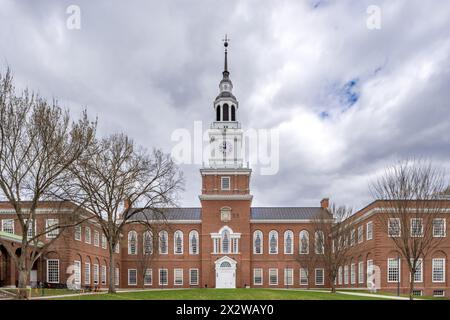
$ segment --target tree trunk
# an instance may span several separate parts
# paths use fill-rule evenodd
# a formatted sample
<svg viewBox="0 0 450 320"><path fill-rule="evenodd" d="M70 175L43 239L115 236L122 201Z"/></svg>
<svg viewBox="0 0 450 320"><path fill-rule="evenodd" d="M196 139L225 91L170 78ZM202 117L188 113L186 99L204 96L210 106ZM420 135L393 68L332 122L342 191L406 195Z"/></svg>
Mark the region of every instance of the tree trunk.
<svg viewBox="0 0 450 320"><path fill-rule="evenodd" d="M21 251L21 255L18 258L18 272L19 276L18 283L18 298L21 299L27 299L27 290L28 276L28 272L26 264L26 253L22 252Z"/></svg>
<svg viewBox="0 0 450 320"><path fill-rule="evenodd" d="M411 273L410 285L409 292L409 296L410 300L413 300L414 298L413 294L414 288L414 279L415 273L414 271L412 272Z"/></svg>
<svg viewBox="0 0 450 320"><path fill-rule="evenodd" d="M336 293L336 291L335 278L331 277L333 278L330 278L331 284L331 293Z"/></svg>
<svg viewBox="0 0 450 320"><path fill-rule="evenodd" d="M115 271L114 252L114 247L113 249L111 243L109 246L109 286L108 293L114 294L115 292L116 294L115 281Z"/></svg>

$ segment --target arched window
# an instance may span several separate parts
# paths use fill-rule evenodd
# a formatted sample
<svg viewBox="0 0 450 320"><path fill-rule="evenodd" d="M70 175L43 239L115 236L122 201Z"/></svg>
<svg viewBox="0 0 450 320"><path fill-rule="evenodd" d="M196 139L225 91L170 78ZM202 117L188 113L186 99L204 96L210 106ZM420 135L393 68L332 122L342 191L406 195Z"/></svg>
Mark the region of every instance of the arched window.
<svg viewBox="0 0 450 320"><path fill-rule="evenodd" d="M222 237L221 241L222 245L222 253L228 254L229 252L230 254L230 232L227 230L223 230L222 233Z"/></svg>
<svg viewBox="0 0 450 320"><path fill-rule="evenodd" d="M284 234L284 254L293 254L293 232L289 230L286 230Z"/></svg>
<svg viewBox="0 0 450 320"><path fill-rule="evenodd" d="M128 234L128 254L135 255L137 254L137 235L136 231L130 231Z"/></svg>
<svg viewBox="0 0 450 320"><path fill-rule="evenodd" d="M299 242L300 240L299 247L300 245L299 252L301 254L309 254L309 235L308 231L304 230L300 232L299 237Z"/></svg>
<svg viewBox="0 0 450 320"><path fill-rule="evenodd" d="M231 263L227 261L225 261L221 263L220 266L222 268L229 268L231 267Z"/></svg>
<svg viewBox="0 0 450 320"><path fill-rule="evenodd" d="M229 121L229 108L228 104L224 104L222 110L223 108L223 115L222 120L225 121Z"/></svg>
<svg viewBox="0 0 450 320"><path fill-rule="evenodd" d="M258 230L254 232L253 239L254 243L253 248L253 253L256 254L262 254L263 252L263 233L260 231Z"/></svg>
<svg viewBox="0 0 450 320"><path fill-rule="evenodd" d="M151 231L147 231L144 233L143 240L143 250L144 255L148 255L153 254L153 235Z"/></svg>
<svg viewBox="0 0 450 320"><path fill-rule="evenodd" d="M174 254L183 254L183 232L179 230L174 233Z"/></svg>
<svg viewBox="0 0 450 320"><path fill-rule="evenodd" d="M315 253L318 254L323 254L324 252L324 242L325 240L324 235L322 231L316 231L315 234Z"/></svg>
<svg viewBox="0 0 450 320"><path fill-rule="evenodd" d="M159 253L162 254L168 254L168 233L165 231L161 231L159 234Z"/></svg>
<svg viewBox="0 0 450 320"><path fill-rule="evenodd" d="M231 121L236 121L236 112L235 107L233 104L231 107Z"/></svg>
<svg viewBox="0 0 450 320"><path fill-rule="evenodd" d="M199 236L197 231L196 230L192 230L189 234L189 253L192 254L198 254L199 252L199 244L198 246L199 241L198 240Z"/></svg>
<svg viewBox="0 0 450 320"><path fill-rule="evenodd" d="M219 104L216 108L216 121L220 121L220 106Z"/></svg>
<svg viewBox="0 0 450 320"><path fill-rule="evenodd" d="M274 230L271 230L269 234L269 254L277 254L278 252L278 232Z"/></svg>

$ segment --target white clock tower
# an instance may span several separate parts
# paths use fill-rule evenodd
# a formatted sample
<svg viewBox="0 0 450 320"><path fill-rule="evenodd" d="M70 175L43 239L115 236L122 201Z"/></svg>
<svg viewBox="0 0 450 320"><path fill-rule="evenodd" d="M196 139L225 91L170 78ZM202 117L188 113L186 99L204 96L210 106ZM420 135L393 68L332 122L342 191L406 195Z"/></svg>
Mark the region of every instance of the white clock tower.
<svg viewBox="0 0 450 320"><path fill-rule="evenodd" d="M242 168L243 164L242 138L243 134L240 123L237 120L237 113L239 106L237 99L232 93L233 85L229 77L227 54L227 49L229 40L226 35L224 41L225 53L223 77L219 85L220 91L213 104L215 115L215 120L211 125L209 130L210 150L209 167L214 168L228 168L232 169Z"/></svg>

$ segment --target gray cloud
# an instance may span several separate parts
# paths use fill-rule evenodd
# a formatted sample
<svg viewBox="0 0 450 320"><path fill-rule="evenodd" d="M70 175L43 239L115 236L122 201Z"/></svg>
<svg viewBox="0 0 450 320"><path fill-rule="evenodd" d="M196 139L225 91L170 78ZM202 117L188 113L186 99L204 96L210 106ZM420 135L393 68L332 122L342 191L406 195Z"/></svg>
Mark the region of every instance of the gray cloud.
<svg viewBox="0 0 450 320"><path fill-rule="evenodd" d="M0 65L2 70L8 64L12 67L19 87L29 86L47 97L56 97L76 115L85 106L91 115L99 117L100 134L123 131L147 148L160 147L168 153L173 145L169 137L176 128L192 128L194 120L202 120L206 124L213 119L212 102L216 95L223 62L221 39L226 32L231 36L230 67L236 95L240 102L239 117L245 128L276 128L281 132L280 171L276 176L260 176L256 169L252 181L254 205L316 205L323 196L359 208L371 200L367 188L368 180L386 165L404 157L427 156L450 168L450 56L450 4L439 1L232 1L77 1L24 1L0 0ZM197 206L200 187L199 165L183 165L187 182L186 191L182 196L182 205ZM382 29L374 31L366 29L366 7L373 4L382 8ZM65 11L70 4L80 5L82 17L82 30L68 30L65 26L67 15ZM358 98L352 106L348 104L346 84L355 79Z"/></svg>

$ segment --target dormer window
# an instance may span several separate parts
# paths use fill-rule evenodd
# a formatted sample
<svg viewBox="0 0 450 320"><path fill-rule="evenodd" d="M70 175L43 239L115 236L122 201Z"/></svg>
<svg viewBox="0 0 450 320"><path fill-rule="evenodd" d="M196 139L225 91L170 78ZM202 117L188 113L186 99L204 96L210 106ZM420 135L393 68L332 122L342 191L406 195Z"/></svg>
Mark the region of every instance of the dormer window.
<svg viewBox="0 0 450 320"><path fill-rule="evenodd" d="M221 177L221 190L230 190L230 177Z"/></svg>

